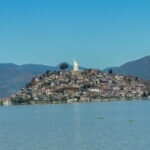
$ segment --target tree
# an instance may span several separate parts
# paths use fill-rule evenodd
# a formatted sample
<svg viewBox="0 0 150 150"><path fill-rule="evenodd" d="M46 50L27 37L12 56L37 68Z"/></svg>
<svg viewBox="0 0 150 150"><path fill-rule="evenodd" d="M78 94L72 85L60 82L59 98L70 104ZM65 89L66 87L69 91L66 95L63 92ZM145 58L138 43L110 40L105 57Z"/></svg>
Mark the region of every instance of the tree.
<svg viewBox="0 0 150 150"><path fill-rule="evenodd" d="M31 81L33 84L35 81L35 77L33 77Z"/></svg>
<svg viewBox="0 0 150 150"><path fill-rule="evenodd" d="M113 72L113 70L111 69L107 72L110 74L114 73Z"/></svg>
<svg viewBox="0 0 150 150"><path fill-rule="evenodd" d="M89 68L88 71L89 72L91 72L93 70Z"/></svg>
<svg viewBox="0 0 150 150"><path fill-rule="evenodd" d="M125 75L123 78L126 82L127 78Z"/></svg>
<svg viewBox="0 0 150 150"><path fill-rule="evenodd" d="M135 81L138 81L138 77L135 77Z"/></svg>
<svg viewBox="0 0 150 150"><path fill-rule="evenodd" d="M67 102L67 97L63 96L65 97L62 97L61 102Z"/></svg>
<svg viewBox="0 0 150 150"><path fill-rule="evenodd" d="M129 77L128 79L128 83L130 84L131 83L131 79Z"/></svg>
<svg viewBox="0 0 150 150"><path fill-rule="evenodd" d="M61 63L60 66L60 70L64 70L68 68L70 66L66 63Z"/></svg>
<svg viewBox="0 0 150 150"><path fill-rule="evenodd" d="M41 76L40 75L39 80L43 80L43 76Z"/></svg>
<svg viewBox="0 0 150 150"><path fill-rule="evenodd" d="M49 75L50 73L49 69L48 71L47 69L46 74Z"/></svg>
<svg viewBox="0 0 150 150"><path fill-rule="evenodd" d="M147 94L144 92L142 96L143 97L147 97Z"/></svg>

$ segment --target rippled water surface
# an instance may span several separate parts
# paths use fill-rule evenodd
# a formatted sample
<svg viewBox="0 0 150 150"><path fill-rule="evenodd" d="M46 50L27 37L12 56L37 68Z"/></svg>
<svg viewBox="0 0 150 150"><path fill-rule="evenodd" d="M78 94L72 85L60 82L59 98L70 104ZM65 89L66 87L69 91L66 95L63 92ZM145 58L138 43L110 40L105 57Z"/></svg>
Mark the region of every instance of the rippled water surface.
<svg viewBox="0 0 150 150"><path fill-rule="evenodd" d="M150 101L133 101L131 102L119 102L97 103L69 104L42 105L22 106L18 106L0 107L0 150L150 150Z"/></svg>

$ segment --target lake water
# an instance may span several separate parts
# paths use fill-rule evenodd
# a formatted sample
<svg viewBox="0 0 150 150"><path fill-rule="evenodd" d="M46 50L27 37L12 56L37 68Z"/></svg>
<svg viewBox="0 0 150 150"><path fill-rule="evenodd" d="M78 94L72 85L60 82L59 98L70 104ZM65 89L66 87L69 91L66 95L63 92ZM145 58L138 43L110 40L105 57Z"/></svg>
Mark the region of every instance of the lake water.
<svg viewBox="0 0 150 150"><path fill-rule="evenodd" d="M18 106L0 107L0 150L150 150L150 101L131 101L129 102L115 102L93 103L71 104L58 104L42 105Z"/></svg>

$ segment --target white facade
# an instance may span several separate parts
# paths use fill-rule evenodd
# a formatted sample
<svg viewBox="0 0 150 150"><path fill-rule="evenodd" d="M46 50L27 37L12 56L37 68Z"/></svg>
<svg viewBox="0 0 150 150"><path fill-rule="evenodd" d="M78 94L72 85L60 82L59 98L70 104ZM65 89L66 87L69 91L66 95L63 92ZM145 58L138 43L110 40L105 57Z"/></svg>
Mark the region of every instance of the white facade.
<svg viewBox="0 0 150 150"><path fill-rule="evenodd" d="M77 61L74 60L73 62L74 64L74 71L79 71L79 66L77 62Z"/></svg>

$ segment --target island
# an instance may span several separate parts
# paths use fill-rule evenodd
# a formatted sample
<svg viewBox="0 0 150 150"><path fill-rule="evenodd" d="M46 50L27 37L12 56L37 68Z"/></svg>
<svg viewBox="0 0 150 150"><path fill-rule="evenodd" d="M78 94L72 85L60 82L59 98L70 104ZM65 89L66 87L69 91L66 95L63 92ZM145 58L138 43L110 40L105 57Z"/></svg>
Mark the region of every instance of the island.
<svg viewBox="0 0 150 150"><path fill-rule="evenodd" d="M34 79L23 88L9 98L5 99L1 101L1 105L6 105L29 104L39 104L60 103L65 103L86 102L105 101L122 100L145 99L149 97L150 82L141 79L136 77L130 76L125 76L114 74L111 70L107 72L104 72L100 70L94 69L79 70L78 63L74 60L74 70L65 71L65 64L62 65L62 70L58 71L52 71L54 72L46 71L44 74L36 76Z"/></svg>

